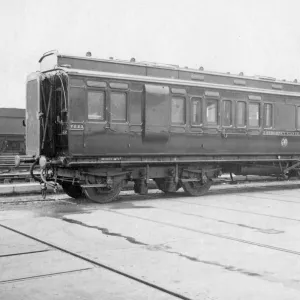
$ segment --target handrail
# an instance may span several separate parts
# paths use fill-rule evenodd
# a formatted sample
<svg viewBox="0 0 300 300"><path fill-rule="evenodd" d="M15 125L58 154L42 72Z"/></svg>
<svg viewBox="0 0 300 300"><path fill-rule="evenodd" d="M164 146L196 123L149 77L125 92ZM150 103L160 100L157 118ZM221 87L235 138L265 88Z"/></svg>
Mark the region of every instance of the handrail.
<svg viewBox="0 0 300 300"><path fill-rule="evenodd" d="M41 63L44 58L48 56L52 55L56 53L57 55L58 51L56 50L51 50L47 52L43 54L44 55L40 58L39 63Z"/></svg>

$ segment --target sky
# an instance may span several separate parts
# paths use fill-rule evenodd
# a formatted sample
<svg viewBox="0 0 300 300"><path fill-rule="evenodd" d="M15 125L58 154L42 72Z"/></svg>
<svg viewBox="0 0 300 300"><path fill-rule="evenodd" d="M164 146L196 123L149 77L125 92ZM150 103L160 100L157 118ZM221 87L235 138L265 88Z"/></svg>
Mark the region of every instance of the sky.
<svg viewBox="0 0 300 300"><path fill-rule="evenodd" d="M300 27L299 22L300 0L196 0L122 0L12 0L8 1L0 0L1 7L0 14L0 107L12 107L25 108L26 102L25 97L26 79L27 75L39 69L38 59L47 51L55 49L62 53L84 56L87 51L91 51L93 57L127 59L135 57L137 61L148 61L173 64L195 68L203 66L205 70L225 72L236 74L242 72L246 75L263 75L289 80L300 79Z"/></svg>

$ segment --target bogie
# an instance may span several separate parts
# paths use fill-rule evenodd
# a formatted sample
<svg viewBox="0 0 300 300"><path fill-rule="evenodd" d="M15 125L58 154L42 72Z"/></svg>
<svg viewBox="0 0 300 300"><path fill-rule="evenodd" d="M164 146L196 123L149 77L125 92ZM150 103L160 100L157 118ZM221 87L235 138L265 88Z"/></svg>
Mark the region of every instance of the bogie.
<svg viewBox="0 0 300 300"><path fill-rule="evenodd" d="M134 192L145 196L148 192L148 183L151 178L156 184L158 189L167 194L174 193L182 186L189 195L201 195L208 190L210 184L206 184L205 180L207 181L220 169L207 165L185 165L183 166L176 164L160 166L150 165L134 167L114 168L101 167L95 168L83 168L74 170L67 168L54 168L53 178L57 178L66 193L73 198L77 198L84 195L89 200L100 203L107 203L115 200L126 183L130 181L134 182ZM196 182L202 186L201 191L199 186Z"/></svg>
<svg viewBox="0 0 300 300"><path fill-rule="evenodd" d="M155 178L154 180L159 190L163 191L164 193L169 194L177 192L180 188L181 186L181 184L178 180L177 184L173 178L172 177L170 181L170 178Z"/></svg>

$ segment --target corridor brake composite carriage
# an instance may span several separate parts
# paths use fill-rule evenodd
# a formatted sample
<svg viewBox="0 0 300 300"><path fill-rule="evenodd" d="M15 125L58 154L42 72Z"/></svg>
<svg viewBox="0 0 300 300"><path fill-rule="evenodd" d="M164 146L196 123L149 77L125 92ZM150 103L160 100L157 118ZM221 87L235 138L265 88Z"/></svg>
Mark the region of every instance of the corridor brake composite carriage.
<svg viewBox="0 0 300 300"><path fill-rule="evenodd" d="M44 54L40 60L41 70L28 76L27 83L26 132L26 150L33 165L40 164L41 174L40 179L45 190L47 185L61 185L67 194L75 198L84 195L93 201L103 203L113 201L128 181L134 181L134 192L142 194L147 194L149 179L153 179L160 190L166 193L176 192L181 186L188 195L197 196L204 194L210 188L212 180L224 172L246 175L298 176L300 163L300 85L296 82L279 81L272 78L225 74L165 65L143 62L96 59L92 57L74 57L53 51Z"/></svg>

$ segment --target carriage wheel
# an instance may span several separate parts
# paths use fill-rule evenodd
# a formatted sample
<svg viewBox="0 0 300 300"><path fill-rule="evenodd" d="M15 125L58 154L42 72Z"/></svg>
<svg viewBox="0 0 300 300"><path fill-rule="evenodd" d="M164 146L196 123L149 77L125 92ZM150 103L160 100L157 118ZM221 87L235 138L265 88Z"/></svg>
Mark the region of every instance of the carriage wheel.
<svg viewBox="0 0 300 300"><path fill-rule="evenodd" d="M62 182L61 184L64 191L67 195L75 199L77 199L83 196L84 196L83 193L82 188L78 185L73 185L72 183L68 182Z"/></svg>
<svg viewBox="0 0 300 300"><path fill-rule="evenodd" d="M165 179L161 178L155 178L154 180L159 190L160 190L167 194L175 193L181 186L182 185L178 182L176 186L175 190L172 190L166 189L165 183Z"/></svg>
<svg viewBox="0 0 300 300"><path fill-rule="evenodd" d="M87 198L94 202L101 203L101 204L106 203L112 202L119 194L122 189L123 185L123 180L120 180L114 179L112 186L112 188L102 187L87 187L83 188L83 190ZM88 176L86 182L88 184L100 184L105 182L105 178L101 177L92 176Z"/></svg>
<svg viewBox="0 0 300 300"><path fill-rule="evenodd" d="M203 195L208 192L209 189L212 184L212 180L210 179L209 179L204 183L203 183L200 181L192 181L182 182L182 186L185 192L191 196L199 196Z"/></svg>

